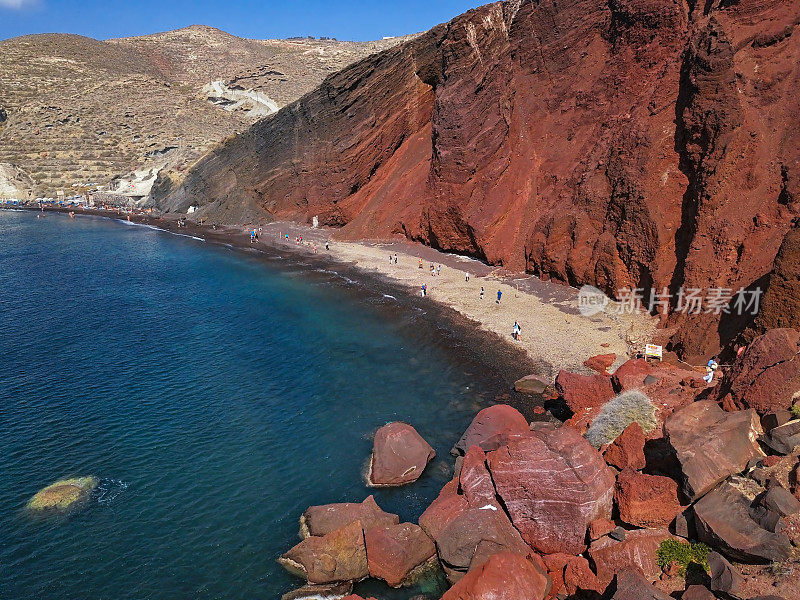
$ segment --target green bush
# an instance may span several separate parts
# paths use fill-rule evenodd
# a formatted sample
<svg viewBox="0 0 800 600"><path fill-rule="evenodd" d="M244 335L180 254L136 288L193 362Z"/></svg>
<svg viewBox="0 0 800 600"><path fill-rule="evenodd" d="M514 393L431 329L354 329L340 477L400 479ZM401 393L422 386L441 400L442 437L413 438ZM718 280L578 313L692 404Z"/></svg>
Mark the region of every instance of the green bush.
<svg viewBox="0 0 800 600"><path fill-rule="evenodd" d="M791 412L794 417L800 419L800 403L795 403L791 408Z"/></svg>
<svg viewBox="0 0 800 600"><path fill-rule="evenodd" d="M670 539L662 542L659 547L657 555L658 564L662 569L676 561L680 566L680 574L685 575L688 567L693 564L698 566L706 572L710 570L708 559L711 549L703 543L688 543Z"/></svg>
<svg viewBox="0 0 800 600"><path fill-rule="evenodd" d="M596 448L611 443L630 425L634 422L638 422L646 434L652 431L657 426L656 408L645 394L637 390L633 390L624 392L606 403L589 427L586 436L589 442Z"/></svg>

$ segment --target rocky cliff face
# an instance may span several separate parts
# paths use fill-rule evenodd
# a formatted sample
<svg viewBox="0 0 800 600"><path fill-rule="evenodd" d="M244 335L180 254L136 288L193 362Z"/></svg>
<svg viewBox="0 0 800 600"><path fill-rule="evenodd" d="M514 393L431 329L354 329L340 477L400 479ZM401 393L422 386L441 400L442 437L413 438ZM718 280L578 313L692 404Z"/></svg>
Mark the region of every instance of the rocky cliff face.
<svg viewBox="0 0 800 600"><path fill-rule="evenodd" d="M792 220L800 211L794 192L800 161L798 105L800 94L800 10L795 0L712 0L703 4L673 0L580 0L570 3L520 0L495 3L468 13L405 44L368 58L325 80L320 88L205 156L183 181L160 181L159 199L167 209L182 210L199 200L210 208L261 207L272 216L337 225L346 238L382 238L398 233L444 250L477 256L495 264L578 285L590 282L612 293L624 287L663 290L755 287L764 282ZM713 314L671 315L668 324L677 327L672 346L686 354L713 352L748 325L745 319Z"/></svg>

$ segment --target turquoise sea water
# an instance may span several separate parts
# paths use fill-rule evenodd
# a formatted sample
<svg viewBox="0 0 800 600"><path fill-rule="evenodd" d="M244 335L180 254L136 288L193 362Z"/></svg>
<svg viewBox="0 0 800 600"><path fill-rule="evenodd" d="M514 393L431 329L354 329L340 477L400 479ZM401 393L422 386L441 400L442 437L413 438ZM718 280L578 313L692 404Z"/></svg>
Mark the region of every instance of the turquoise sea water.
<svg viewBox="0 0 800 600"><path fill-rule="evenodd" d="M437 328L412 301L408 306L369 287L342 284L341 278L323 269L279 259L257 259L220 247L110 220L54 215L38 221L32 213L0 211L0 600L272 599L301 584L276 565L276 558L298 541L298 517L309 504L362 500L372 492L382 507L414 522L452 473L449 451L475 413L497 393L496 385L448 350ZM417 484L393 490L368 490L362 476L374 429L394 419L411 422L439 453ZM66 518L30 519L24 504L41 487L72 474L99 476L102 487L85 510ZM372 586L370 591L388 599L390 591Z"/></svg>

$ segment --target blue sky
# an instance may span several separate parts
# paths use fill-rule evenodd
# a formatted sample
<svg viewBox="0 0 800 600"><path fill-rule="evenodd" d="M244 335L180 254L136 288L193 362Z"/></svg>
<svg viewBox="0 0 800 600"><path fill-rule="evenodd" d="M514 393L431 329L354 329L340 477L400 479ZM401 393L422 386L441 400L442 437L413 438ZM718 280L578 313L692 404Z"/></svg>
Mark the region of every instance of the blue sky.
<svg viewBox="0 0 800 600"><path fill-rule="evenodd" d="M335 37L344 40L369 40L425 30L489 1L447 0L405 0L397 2L342 0L288 0L278 1L236 0L221 1L207 0L146 0L121 2L114 0L0 0L0 39L33 33L74 33L102 39L145 34L174 29L194 24L210 25L243 37L258 38L283 38L295 36Z"/></svg>

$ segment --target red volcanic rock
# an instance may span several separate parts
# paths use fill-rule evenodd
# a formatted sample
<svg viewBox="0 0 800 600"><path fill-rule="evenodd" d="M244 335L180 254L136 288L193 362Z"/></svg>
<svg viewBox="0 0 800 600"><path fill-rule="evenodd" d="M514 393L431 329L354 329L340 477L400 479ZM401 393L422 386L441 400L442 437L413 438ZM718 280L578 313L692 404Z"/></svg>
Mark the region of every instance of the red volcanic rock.
<svg viewBox="0 0 800 600"><path fill-rule="evenodd" d="M701 497L730 475L742 472L751 458L764 456L756 440L761 430L757 415L751 411L731 413L723 411L714 401L698 401L684 408L672 415L665 423L664 430L667 439L676 454L682 470L682 489L688 499L694 501Z"/></svg>
<svg viewBox="0 0 800 600"><path fill-rule="evenodd" d="M374 497L371 495L361 503L341 503L310 507L303 514L301 518L301 534L303 538L310 536L323 536L356 521L360 521L364 530L374 527L395 525L399 523L399 516L385 512L375 502Z"/></svg>
<svg viewBox="0 0 800 600"><path fill-rule="evenodd" d="M387 527L376 527L366 530L365 535L366 549L370 576L386 581L391 587L399 587L413 580L413 571L425 565L436 555L436 549L432 541L419 526L409 523L404 523Z"/></svg>
<svg viewBox="0 0 800 600"><path fill-rule="evenodd" d="M616 524L612 520L601 518L593 521L589 524L589 540L594 541L612 532L616 528Z"/></svg>
<svg viewBox="0 0 800 600"><path fill-rule="evenodd" d="M625 569L618 574L616 578L616 591L611 600L672 600L671 596L656 588L649 583L641 574L637 569Z"/></svg>
<svg viewBox="0 0 800 600"><path fill-rule="evenodd" d="M449 579L454 583L477 562L499 552L508 552L528 556L532 549L526 544L512 524L503 508L497 501L493 484L485 463L485 453L474 445L465 456L460 476L447 484L438 497L419 519L420 526L436 543L439 555Z"/></svg>
<svg viewBox="0 0 800 600"><path fill-rule="evenodd" d="M501 443L504 436L516 434L526 434L529 430L529 424L523 415L516 409L508 405L498 404L484 409L479 412L454 448L455 453L464 455L471 446L478 446L487 451L496 449Z"/></svg>
<svg viewBox="0 0 800 600"><path fill-rule="evenodd" d="M421 475L429 461L435 457L435 451L417 432L412 426L401 422L394 422L380 428L375 435L369 477L369 485L377 487L386 486L400 486L416 481Z"/></svg>
<svg viewBox="0 0 800 600"><path fill-rule="evenodd" d="M657 551L662 542L673 537L665 530L636 530L627 532L624 541L618 541L609 537L605 537L593 543L589 549L589 556L596 566L597 576L600 583L605 589L613 579L614 575L628 569L634 569L643 574L648 581L653 582L659 577L661 570L657 561Z"/></svg>
<svg viewBox="0 0 800 600"><path fill-rule="evenodd" d="M712 592L706 587L701 585L689 585L681 597L681 600L716 600L716 598Z"/></svg>
<svg viewBox="0 0 800 600"><path fill-rule="evenodd" d="M730 394L729 402L738 409L752 408L761 414L765 413L789 409L792 405L794 397L800 389L800 331L795 329L774 329L755 339L738 359L717 388L715 398L720 400Z"/></svg>
<svg viewBox="0 0 800 600"><path fill-rule="evenodd" d="M644 450L645 442L645 435L640 425L636 421L626 428L623 432L604 452L604 458L607 463L620 469L629 469L640 470L645 468L646 462Z"/></svg>
<svg viewBox="0 0 800 600"><path fill-rule="evenodd" d="M516 381L514 385L515 390L520 393L551 396L554 391L553 386L550 382L539 376L535 375L528 375Z"/></svg>
<svg viewBox="0 0 800 600"><path fill-rule="evenodd" d="M587 359L584 363L584 366L603 375L609 375L608 371L615 361L617 357L615 353L599 355Z"/></svg>
<svg viewBox="0 0 800 600"><path fill-rule="evenodd" d="M610 377L602 375L585 376L562 370L556 378L556 387L563 397L568 408L574 413L579 414L585 409L599 407L615 396Z"/></svg>
<svg viewBox="0 0 800 600"><path fill-rule="evenodd" d="M579 0L572 2L522 0L490 4L328 77L318 89L212 151L183 175L161 174L153 190L158 207L183 214L196 201L211 215L261 209L268 219L292 219L339 227L343 238L388 238L398 233L438 248L468 254L513 270L525 270L575 285L590 283L610 292L628 288L700 290L704 299L714 289L751 286L771 270L784 234L797 214L798 149L796 120L791 118L800 82L787 74L800 59L793 2L720 2L703 4L647 0ZM712 353L745 324L713 309L673 313L674 349L687 354ZM797 313L796 301L781 308L785 314Z"/></svg>
<svg viewBox="0 0 800 600"><path fill-rule="evenodd" d="M528 437L514 441L508 445L488 454L487 463L498 494L501 498L514 525L528 544L542 554L558 553L577 554L584 551L586 534L589 523L598 518L610 518L613 501L614 474L588 442L570 427L546 428L532 431Z"/></svg>
<svg viewBox="0 0 800 600"><path fill-rule="evenodd" d="M650 376L654 375L656 369L652 366L644 359L631 359L622 364L614 373L612 377L613 382L616 388L621 391L643 387L646 379Z"/></svg>
<svg viewBox="0 0 800 600"><path fill-rule="evenodd" d="M519 555L505 552L493 555L486 563L471 570L443 596L441 600L544 600L550 589L551 583L546 573L535 563Z"/></svg>
<svg viewBox="0 0 800 600"><path fill-rule="evenodd" d="M629 469L621 472L617 479L614 497L618 507L621 521L638 527L667 528L681 510L681 506L678 497L678 486L676 482L667 477L647 475Z"/></svg>
<svg viewBox="0 0 800 600"><path fill-rule="evenodd" d="M800 220L795 220L795 226L785 237L775 261L763 300L762 307L755 324L756 328L761 331L777 328L789 328L800 329L800 313L797 309L800 304ZM792 174L791 186L789 179L789 169L786 170L787 177L784 187L787 204L790 199L796 213L800 211L800 191L798 187L798 175Z"/></svg>
<svg viewBox="0 0 800 600"><path fill-rule="evenodd" d="M581 557L558 553L545 556L543 560L553 584L549 597L554 597L560 593L565 592L571 596L583 591L587 592L592 591L600 593L604 591L586 559Z"/></svg>
<svg viewBox="0 0 800 600"><path fill-rule="evenodd" d="M289 571L300 576L306 577L309 583L320 584L344 581L356 581L367 577L369 573L363 532L360 522L355 522L322 537L309 537L281 556L279 562Z"/></svg>

